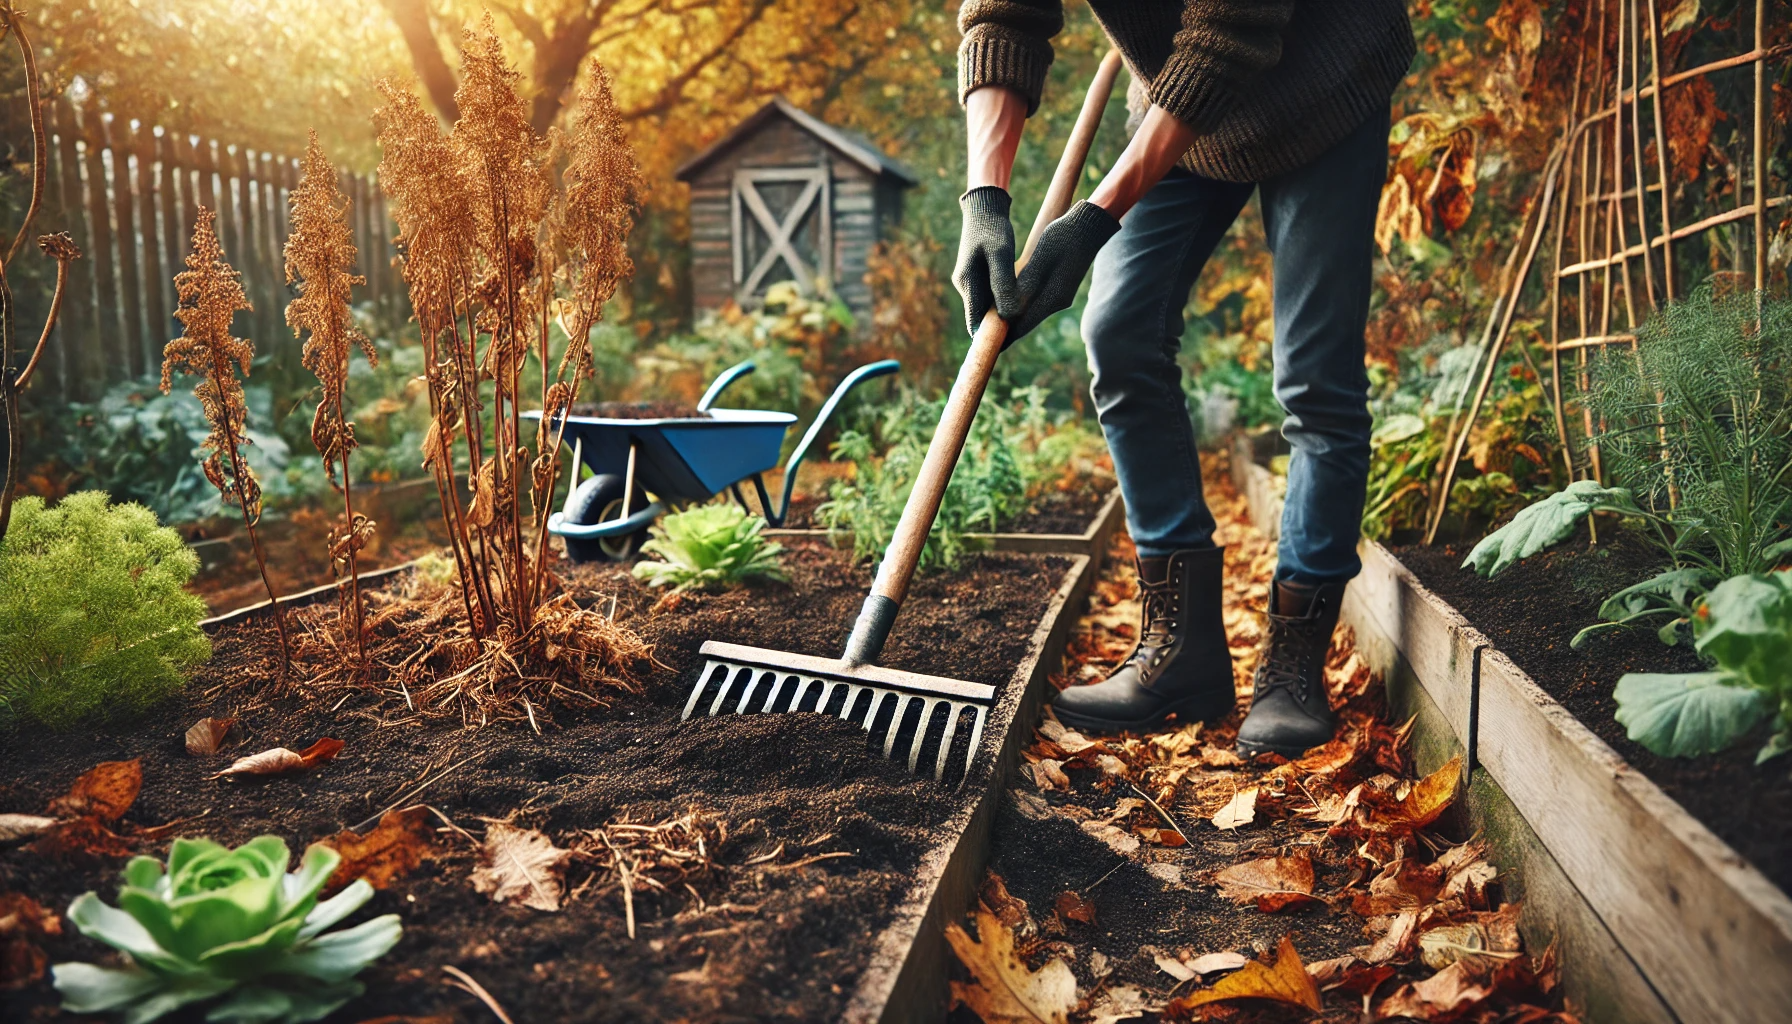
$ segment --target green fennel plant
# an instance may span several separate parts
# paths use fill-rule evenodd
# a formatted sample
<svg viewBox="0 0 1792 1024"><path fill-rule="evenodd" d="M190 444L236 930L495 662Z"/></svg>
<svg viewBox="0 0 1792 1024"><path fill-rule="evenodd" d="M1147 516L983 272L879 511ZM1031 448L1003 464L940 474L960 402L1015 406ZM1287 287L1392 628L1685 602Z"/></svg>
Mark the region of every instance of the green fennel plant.
<svg viewBox="0 0 1792 1024"><path fill-rule="evenodd" d="M1792 300L1758 300L1752 292L1718 296L1704 287L1684 301L1663 308L1637 331L1637 349L1607 350L1597 361L1585 402L1606 427L1594 440L1611 475L1625 486L1606 486L1585 479L1522 510L1510 523L1481 540L1464 563L1486 577L1570 536L1581 520L1597 512L1613 512L1635 524L1670 564L1659 575L1611 595L1600 608L1601 621L1575 636L1576 648L1593 632L1666 617L1658 632L1664 643L1676 643L1702 597L1723 579L1770 572L1792 553L1792 361Z"/></svg>
<svg viewBox="0 0 1792 1024"><path fill-rule="evenodd" d="M323 1018L365 990L354 976L397 944L402 931L397 914L388 914L339 931L325 932L365 904L374 895L370 883L359 878L329 900L319 901L320 892L341 861L338 852L319 844L308 847L296 872L286 873L290 857L284 840L262 835L233 850L206 839L174 839L166 868L154 857L138 856L125 866L117 907L109 906L91 891L75 899L66 916L82 934L126 954L128 967L110 968L81 962L54 965L53 978L67 1012L123 1011L124 1024L145 1024L188 1004L225 996L206 1014L207 1021L241 1024L296 1024Z"/></svg>
<svg viewBox="0 0 1792 1024"><path fill-rule="evenodd" d="M1697 650L1716 666L1704 672L1668 674L1633 673L1622 676L1616 688L1617 720L1627 727L1629 737L1659 755L1688 757L1728 749L1765 718L1775 718L1778 727L1757 756L1757 764L1792 749L1792 570L1735 576L1715 586L1690 615Z"/></svg>
<svg viewBox="0 0 1792 1024"><path fill-rule="evenodd" d="M642 560L635 565L633 574L653 587L672 586L674 592L696 589L720 589L752 578L785 579L778 564L783 548L762 535L767 522L760 516L750 516L734 504L719 503L693 508L663 517L651 528L649 540L642 545L642 553L659 556L659 561Z"/></svg>
<svg viewBox="0 0 1792 1024"><path fill-rule="evenodd" d="M210 658L210 644L198 624L207 611L203 599L183 589L200 564L174 530L159 526L152 512L136 504L110 504L104 492L73 493L51 508L35 495L19 499L11 528L0 546L0 725L27 719L60 730L97 717L123 718L180 689L187 669Z"/></svg>

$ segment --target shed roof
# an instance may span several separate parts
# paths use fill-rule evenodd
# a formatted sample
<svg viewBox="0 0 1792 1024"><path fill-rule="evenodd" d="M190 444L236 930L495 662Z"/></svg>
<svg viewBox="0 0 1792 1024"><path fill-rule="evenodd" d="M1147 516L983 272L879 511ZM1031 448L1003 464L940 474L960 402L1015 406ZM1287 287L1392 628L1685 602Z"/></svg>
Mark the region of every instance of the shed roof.
<svg viewBox="0 0 1792 1024"><path fill-rule="evenodd" d="M800 109L781 96L777 96L711 146L687 160L676 169L675 175L680 180L688 180L758 130L772 117L783 116L839 153L874 174L891 176L908 188L919 184L919 178L900 162L886 155L871 142L854 132L830 125Z"/></svg>

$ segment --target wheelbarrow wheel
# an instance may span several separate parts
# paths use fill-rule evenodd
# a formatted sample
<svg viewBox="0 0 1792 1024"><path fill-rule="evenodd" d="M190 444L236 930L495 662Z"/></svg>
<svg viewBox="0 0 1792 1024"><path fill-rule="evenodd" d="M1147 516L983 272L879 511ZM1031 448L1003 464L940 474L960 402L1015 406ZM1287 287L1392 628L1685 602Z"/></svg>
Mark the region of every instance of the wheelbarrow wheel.
<svg viewBox="0 0 1792 1024"><path fill-rule="evenodd" d="M582 482L569 497L563 509L564 519L572 525L593 525L616 520L622 517L625 480L621 474L599 474ZM620 536L585 539L563 537L568 558L575 562L624 561L634 556L648 536L648 530L642 530ZM629 505L631 513L647 506L647 494L637 485Z"/></svg>

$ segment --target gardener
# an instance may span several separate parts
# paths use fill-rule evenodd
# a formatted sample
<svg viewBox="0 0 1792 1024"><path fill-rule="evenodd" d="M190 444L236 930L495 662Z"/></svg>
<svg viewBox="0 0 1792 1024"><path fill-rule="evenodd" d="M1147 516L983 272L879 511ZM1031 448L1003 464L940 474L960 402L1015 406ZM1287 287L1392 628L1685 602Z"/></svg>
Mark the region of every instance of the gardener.
<svg viewBox="0 0 1792 1024"><path fill-rule="evenodd" d="M1210 254L1255 190L1274 262L1274 392L1286 414L1282 431L1293 448L1267 632L1238 749L1295 756L1330 739L1334 727L1322 670L1346 584L1360 569L1356 548L1369 462L1370 427L1364 355L1374 221L1386 169L1390 98L1416 50L1401 0L1088 0L1130 70L1136 129L1119 161L1090 196L1049 225L1017 281L1007 183L1025 119L1037 108L1062 17L1061 0L966 0L961 10L960 87L967 114L969 167L955 280L973 330L992 306L1009 324L1010 344L1071 303L1092 263L1094 276L1082 326L1093 375L1094 400L1124 496L1144 601L1141 639L1130 660L1103 682L1066 689L1055 702L1058 718L1082 730L1113 731L1224 717L1234 706L1232 666L1222 619L1222 551L1211 542L1215 523L1203 500L1201 470L1176 358L1188 294Z"/></svg>

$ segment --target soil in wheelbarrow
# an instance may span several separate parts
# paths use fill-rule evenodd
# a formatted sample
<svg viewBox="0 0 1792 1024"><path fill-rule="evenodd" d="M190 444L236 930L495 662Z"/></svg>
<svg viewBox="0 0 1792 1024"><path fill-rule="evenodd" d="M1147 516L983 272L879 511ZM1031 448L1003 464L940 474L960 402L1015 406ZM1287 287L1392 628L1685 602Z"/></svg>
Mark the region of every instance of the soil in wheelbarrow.
<svg viewBox="0 0 1792 1024"><path fill-rule="evenodd" d="M1396 547L1393 552L1426 585L1450 603L1579 720L1782 888L1792 892L1792 763L1783 757L1757 767L1753 758L1768 736L1766 725L1726 753L1689 759L1658 757L1627 738L1625 728L1615 720L1614 686L1626 672L1696 672L1703 667L1697 655L1684 645L1669 648L1660 642L1653 627L1597 633L1578 651L1569 644L1579 630L1598 621L1598 607L1609 593L1654 575L1663 565L1653 550L1625 530L1601 528L1599 544L1591 545L1584 529L1576 539L1520 563L1489 581L1461 567L1470 543Z"/></svg>
<svg viewBox="0 0 1792 1024"><path fill-rule="evenodd" d="M1066 490L1051 489L1034 498L1023 511L999 524L999 531L1030 534L1063 534L1080 535L1089 529L1111 490L1111 481L1084 481L1082 486ZM824 494L800 494L794 497L784 526L794 529L815 529L823 526L814 515L815 509L829 498Z"/></svg>
<svg viewBox="0 0 1792 1024"><path fill-rule="evenodd" d="M671 401L654 401L634 402L608 401L607 402L575 404L571 409L574 416L627 420L684 419L710 419L710 414L693 406Z"/></svg>
<svg viewBox="0 0 1792 1024"><path fill-rule="evenodd" d="M20 730L0 742L0 811L40 812L96 761L141 759L142 793L115 828L135 851L165 856L172 835L205 835L233 844L270 832L297 848L372 817L395 801L427 803L477 837L493 819L543 831L564 848L586 830L624 820L653 824L695 811L726 826L726 837L708 848L714 867L660 893L637 887L637 937L627 936L621 891L598 884L579 892L592 867L575 861L565 879L572 896L554 913L492 902L469 884L477 847L435 818L439 854L377 894L366 913L400 913L406 934L394 951L364 974L368 994L330 1019L342 1023L402 1014L480 1023L493 1018L473 997L442 984L444 964L477 978L517 1021L836 1020L866 964L876 938L963 797L878 756L856 727L810 713L678 720L702 641L712 638L821 654L841 643L868 584L868 572L820 543L789 544L789 581L663 602L617 566L569 566L563 575L580 600L609 609L658 646L645 691L592 714L559 710L540 735L508 723L466 730L454 722L423 722L371 694L338 704L272 693L277 640L264 621L227 626L214 637L216 653L181 695L132 725L52 735ZM974 559L959 573L917 579L884 661L897 667L1006 684L1066 567L1067 559L991 555ZM0 846L0 892L23 893L60 912L83 890L113 898L122 857L52 857L28 845ZM324 735L345 741L341 755L311 772L240 784L207 779L232 757L280 745L300 749ZM240 733L224 757L190 758L180 737L206 715L240 717ZM56 1018L54 993L42 979L18 991L0 991L0 1020ZM41 942L50 962L106 958L103 948L65 928ZM142 829L183 822L147 837Z"/></svg>

